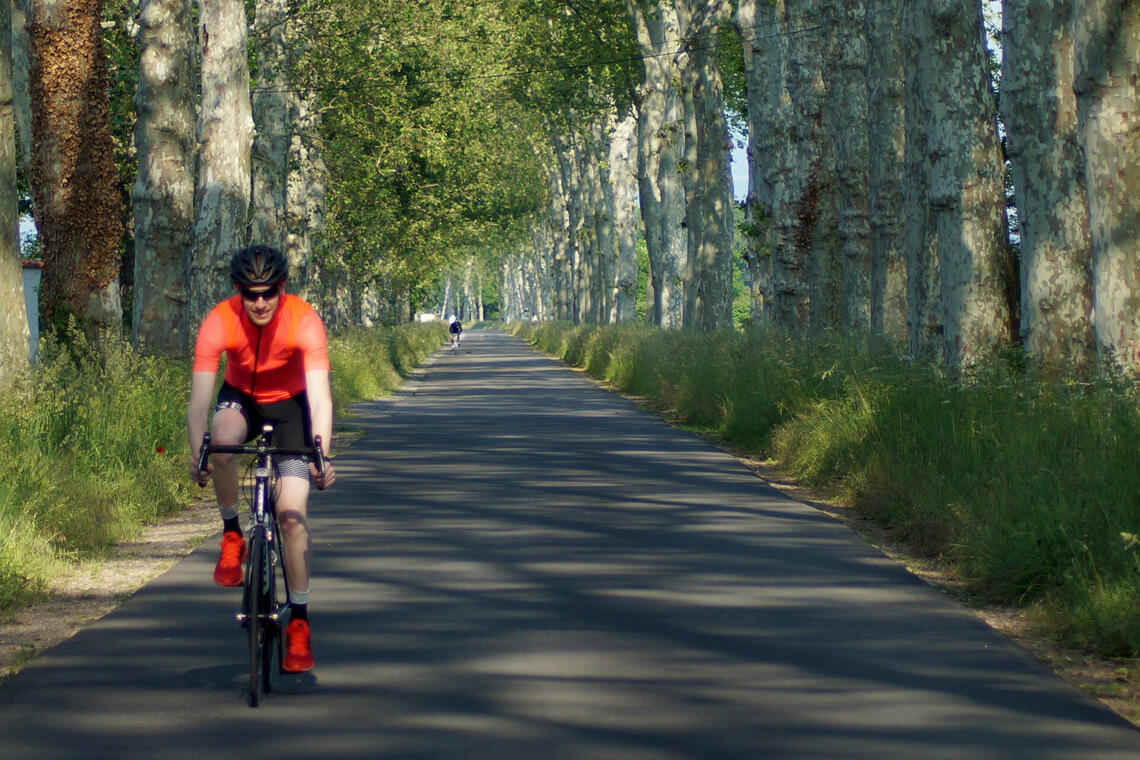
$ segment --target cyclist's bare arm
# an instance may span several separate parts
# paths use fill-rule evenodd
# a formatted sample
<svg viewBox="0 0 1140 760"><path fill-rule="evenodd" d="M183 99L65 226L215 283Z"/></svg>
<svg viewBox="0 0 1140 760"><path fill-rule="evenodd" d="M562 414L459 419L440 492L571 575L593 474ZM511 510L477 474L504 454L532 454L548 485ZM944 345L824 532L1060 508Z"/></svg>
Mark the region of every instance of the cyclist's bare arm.
<svg viewBox="0 0 1140 760"><path fill-rule="evenodd" d="M327 459L331 449L333 421L333 407L328 370L311 370L306 372L306 390L308 401L313 435L321 437L322 454L326 457L324 473L318 473L315 465L309 464L313 483L318 489L328 488L335 480L335 472L331 461Z"/></svg>
<svg viewBox="0 0 1140 760"><path fill-rule="evenodd" d="M189 470L191 479L203 486L206 482L208 477L206 473L198 470L198 453L201 446L202 438L207 429L209 413L214 391L215 373L193 372L187 415L188 434L190 457Z"/></svg>

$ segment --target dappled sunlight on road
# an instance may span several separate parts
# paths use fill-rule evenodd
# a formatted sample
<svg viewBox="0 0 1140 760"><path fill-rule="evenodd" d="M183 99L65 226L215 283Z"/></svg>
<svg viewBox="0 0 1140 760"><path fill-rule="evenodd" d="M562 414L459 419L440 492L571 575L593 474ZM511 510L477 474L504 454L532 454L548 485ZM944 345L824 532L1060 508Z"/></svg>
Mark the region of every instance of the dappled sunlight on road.
<svg viewBox="0 0 1140 760"><path fill-rule="evenodd" d="M441 356L397 402L375 405L382 422L358 446L365 487L321 520L335 533L357 525L350 544L381 555L372 572L384 585L376 613L361 621L375 635L355 637L339 666L351 669L363 647L379 668L420 665L391 686L420 695L435 707L415 710L407 701L388 726L419 725L443 732L431 753L446 755L451 742L488 741L507 755L546 757L917 757L934 752L949 757L1071 756L1096 732L1077 727L1095 709L1057 683L1047 682L1053 706L1041 702L1041 670L827 516L770 490L737 462L539 356L516 357L508 338L476 344L470 356ZM337 556L322 560L322 583L337 585L349 553L339 539ZM495 752L477 744L466 750L488 758Z"/></svg>
<svg viewBox="0 0 1140 760"><path fill-rule="evenodd" d="M731 457L645 413L504 335L472 332L459 355L441 351L393 399L360 406L361 439L339 457L337 486L313 497L314 564L312 617L317 668L305 677L286 677L255 711L242 702L242 633L232 619L238 595L209 585L209 554L198 552L75 643L44 658L0 692L0 736L6 757L196 758L234 750L300 758L455 758L463 760L705 760L713 758L1130 758L1140 754L1140 735L854 536L840 522L772 490Z"/></svg>

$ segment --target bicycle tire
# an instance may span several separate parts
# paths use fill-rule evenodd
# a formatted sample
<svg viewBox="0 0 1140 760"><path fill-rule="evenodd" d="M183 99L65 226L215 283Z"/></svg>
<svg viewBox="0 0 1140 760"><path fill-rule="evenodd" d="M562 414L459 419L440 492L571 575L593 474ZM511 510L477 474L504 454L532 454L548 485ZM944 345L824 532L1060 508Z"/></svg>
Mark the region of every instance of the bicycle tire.
<svg viewBox="0 0 1140 760"><path fill-rule="evenodd" d="M248 556L246 593L248 600L249 683L249 702L251 707L258 707L261 683L262 651L264 640L264 628L269 621L266 619L263 566L266 546L265 536L260 528L255 528L251 538Z"/></svg>
<svg viewBox="0 0 1140 760"><path fill-rule="evenodd" d="M261 654L261 668L262 688L264 693L269 693L272 688L272 675L280 670L282 653L281 644L281 622L276 616L282 608L277 597L277 567L282 560L279 544L275 542L272 547L266 545L265 558L265 575L266 586L262 607L266 612Z"/></svg>
<svg viewBox="0 0 1140 760"><path fill-rule="evenodd" d="M279 640L278 626L273 621L268 621L263 631L263 638L261 652L261 680L263 693L269 694L272 689L272 675L278 660Z"/></svg>

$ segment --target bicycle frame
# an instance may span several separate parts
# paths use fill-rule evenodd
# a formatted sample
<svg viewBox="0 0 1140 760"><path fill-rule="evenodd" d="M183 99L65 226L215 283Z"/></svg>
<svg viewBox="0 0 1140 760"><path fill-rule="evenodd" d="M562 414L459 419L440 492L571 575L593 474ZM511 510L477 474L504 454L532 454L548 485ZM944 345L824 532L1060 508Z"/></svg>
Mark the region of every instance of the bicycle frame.
<svg viewBox="0 0 1140 760"><path fill-rule="evenodd" d="M288 593L288 576L283 557L274 499L270 486L270 474L269 457L260 457L255 466L255 480L250 509L250 520L247 532L247 564L241 612L236 616L239 624L249 629L250 657L250 703L256 706L259 681L262 690L267 693L271 690L272 667L275 650L277 671L281 671L281 619L289 606ZM276 584L278 568L286 592L284 601L279 597Z"/></svg>
<svg viewBox="0 0 1140 760"><path fill-rule="evenodd" d="M281 672L282 659L281 632L281 616L289 608L287 575L271 483L273 469L272 460L275 455L302 456L312 460L320 473L324 470L320 436L314 436L313 449L299 450L276 448L271 445L273 426L265 425L255 443L237 446L213 445L209 433L204 434L199 457L199 470L205 470L211 453L255 454L254 479L246 539L247 561L241 611L235 617L248 632L250 663L250 706L257 707L260 691L271 691L271 663L276 659L277 671ZM285 602L278 597L277 582L278 569L285 589Z"/></svg>

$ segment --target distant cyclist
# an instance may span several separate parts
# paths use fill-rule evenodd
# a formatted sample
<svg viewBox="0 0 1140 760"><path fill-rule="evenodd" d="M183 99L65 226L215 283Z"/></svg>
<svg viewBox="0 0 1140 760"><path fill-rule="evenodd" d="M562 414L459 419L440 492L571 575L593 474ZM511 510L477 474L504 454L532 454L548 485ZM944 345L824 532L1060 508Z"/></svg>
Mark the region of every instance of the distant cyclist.
<svg viewBox="0 0 1140 760"><path fill-rule="evenodd" d="M191 457L189 477L203 486L211 474L224 529L220 556L212 577L221 586L237 586L243 583L242 563L246 551L238 515L239 490L237 465L233 454L211 455L209 470L198 470L198 453L207 424L220 357L226 354L225 378L213 407L211 429L213 444L238 445L256 438L265 422L274 424L273 444L283 448L299 449L311 447L314 433L321 436L323 452L327 458L332 439L333 413L326 334L321 318L307 302L285 292L289 262L278 249L257 245L237 251L230 261L230 277L237 293L212 309L201 324L195 346L191 388L187 416ZM336 479L331 461L326 459L323 475L301 458L277 460L276 505L283 536L291 616L286 631L287 639L283 670L298 673L313 668L307 611L312 544L307 525L307 500L311 483L322 490Z"/></svg>
<svg viewBox="0 0 1140 760"><path fill-rule="evenodd" d="M451 346L453 350L457 350L459 346L463 329L461 323L455 315L451 315L449 319L449 330L451 337Z"/></svg>

